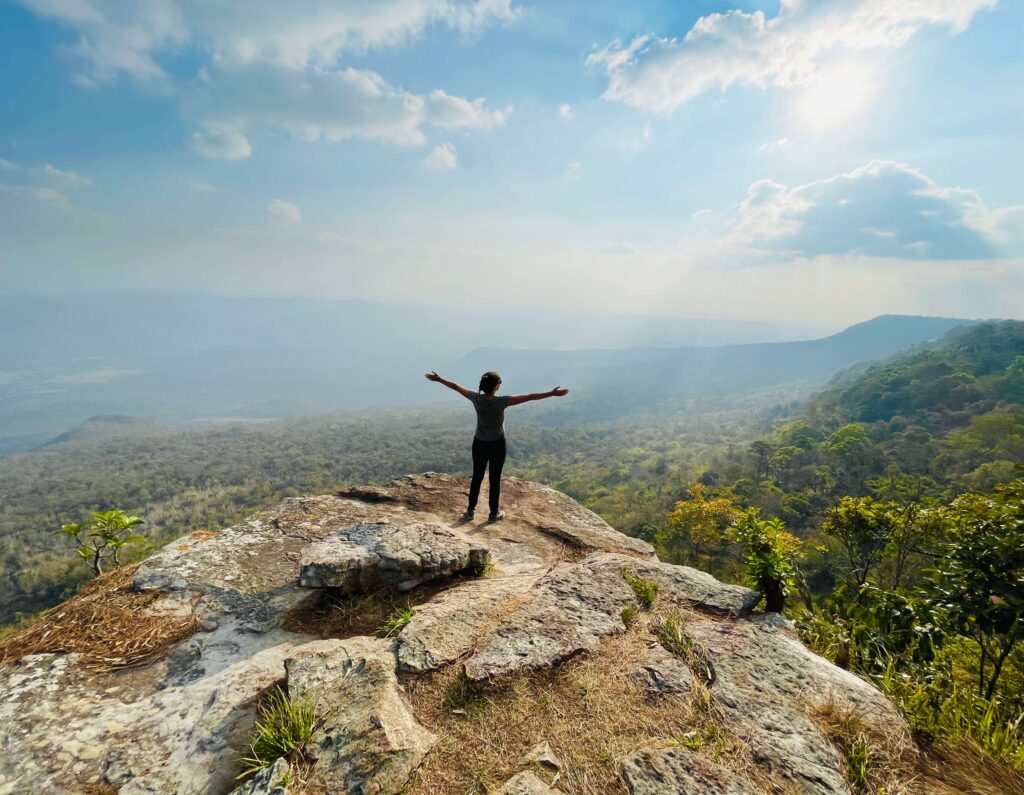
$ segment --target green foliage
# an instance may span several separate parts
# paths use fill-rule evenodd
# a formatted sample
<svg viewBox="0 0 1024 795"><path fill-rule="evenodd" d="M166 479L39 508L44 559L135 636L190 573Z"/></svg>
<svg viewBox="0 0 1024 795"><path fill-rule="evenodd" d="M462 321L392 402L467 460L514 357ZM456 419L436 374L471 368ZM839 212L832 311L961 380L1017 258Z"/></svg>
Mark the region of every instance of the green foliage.
<svg viewBox="0 0 1024 795"><path fill-rule="evenodd" d="M620 617L627 629L632 627L639 618L640 610L637 604L633 602L629 602L625 604L620 612Z"/></svg>
<svg viewBox="0 0 1024 795"><path fill-rule="evenodd" d="M633 569L625 568L622 572L622 576L633 591L639 605L644 609L650 609L658 595L659 590L659 586L656 581L639 577Z"/></svg>
<svg viewBox="0 0 1024 795"><path fill-rule="evenodd" d="M720 546L725 542L727 529L738 519L740 512L729 499L721 497L710 498L708 487L701 483L696 483L689 488L690 498L676 503L665 527L656 534L655 543L661 559L677 562L687 562L699 557L703 548Z"/></svg>
<svg viewBox="0 0 1024 795"><path fill-rule="evenodd" d="M293 700L278 686L264 700L260 707L257 721L250 744L250 756L242 760L244 768L239 779L270 765L279 758L291 759L302 752L318 725L315 707L310 699Z"/></svg>
<svg viewBox="0 0 1024 795"><path fill-rule="evenodd" d="M979 693L989 700L994 696L999 677L1007 659L1019 644L1024 643L1024 478L999 487L989 496L966 494L956 499L950 507L953 529L942 547L930 591L937 604L946 611L947 621L951 629L973 640L979 648L978 685Z"/></svg>
<svg viewBox="0 0 1024 795"><path fill-rule="evenodd" d="M391 637L400 633L403 628L409 623L415 614L415 610L410 606L398 606L391 614L378 631L378 636L386 638Z"/></svg>
<svg viewBox="0 0 1024 795"><path fill-rule="evenodd" d="M795 560L800 553L801 541L787 531L779 518L762 519L757 509L748 509L730 531L731 538L741 545L746 560L748 577L765 596L767 611L781 612L784 606L784 600L795 588L794 582L796 574Z"/></svg>
<svg viewBox="0 0 1024 795"><path fill-rule="evenodd" d="M57 532L73 540L78 555L87 562L95 575L101 575L105 561L112 561L115 567L121 566L120 550L125 546L146 542L145 536L130 533L131 529L144 523L140 517L129 515L122 510L110 510L102 512L92 512L90 519L84 522L65 524Z"/></svg>

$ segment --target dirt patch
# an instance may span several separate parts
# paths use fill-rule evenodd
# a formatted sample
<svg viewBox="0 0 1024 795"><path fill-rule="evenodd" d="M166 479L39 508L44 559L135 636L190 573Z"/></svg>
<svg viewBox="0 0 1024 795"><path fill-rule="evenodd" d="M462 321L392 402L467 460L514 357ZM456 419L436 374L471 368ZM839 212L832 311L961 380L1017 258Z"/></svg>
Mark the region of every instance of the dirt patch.
<svg viewBox="0 0 1024 795"><path fill-rule="evenodd" d="M151 612L148 608L161 595L156 592L141 592L133 590L132 579L137 567L131 566L106 573L94 579L81 592L64 603L41 613L32 624L0 643L0 661L15 660L30 654L45 653L80 653L86 665L99 670L114 670L144 665L162 656L168 648L192 635L198 628L198 618L192 613L185 616Z"/></svg>
<svg viewBox="0 0 1024 795"><path fill-rule="evenodd" d="M353 595L345 595L334 589L322 589L319 600L308 600L287 613L282 623L282 628L287 631L320 639L344 639L357 636L372 636L380 634L388 620L402 611L415 608L432 600L438 594L467 579L456 576L447 580L428 583L407 592L399 592L391 590L375 590Z"/></svg>
<svg viewBox="0 0 1024 795"><path fill-rule="evenodd" d="M439 735L438 742L413 776L407 791L411 795L486 792L524 768L523 758L536 744L547 741L562 764L554 784L567 793L593 795L627 792L620 776L619 761L636 750L684 744L714 758L719 764L742 772L764 793L784 791L755 767L744 747L730 736L706 690L698 683L692 694L649 696L634 674L654 638L651 624L660 617L660 608L642 614L626 634L605 639L593 654L580 656L552 669L515 675L490 685L480 686L467 681L459 664L404 683L417 720ZM551 781L551 772L534 769Z"/></svg>

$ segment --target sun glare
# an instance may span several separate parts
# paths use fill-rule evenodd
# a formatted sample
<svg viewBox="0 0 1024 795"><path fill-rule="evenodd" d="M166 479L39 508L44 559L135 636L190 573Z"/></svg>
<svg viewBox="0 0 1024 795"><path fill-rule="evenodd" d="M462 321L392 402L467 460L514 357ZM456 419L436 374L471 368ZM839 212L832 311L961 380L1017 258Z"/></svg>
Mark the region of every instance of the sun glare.
<svg viewBox="0 0 1024 795"><path fill-rule="evenodd" d="M807 89L800 101L800 114L805 122L812 127L820 128L829 127L848 120L858 113L867 104L871 91L871 81L868 74L862 69L851 66L845 66L824 73Z"/></svg>

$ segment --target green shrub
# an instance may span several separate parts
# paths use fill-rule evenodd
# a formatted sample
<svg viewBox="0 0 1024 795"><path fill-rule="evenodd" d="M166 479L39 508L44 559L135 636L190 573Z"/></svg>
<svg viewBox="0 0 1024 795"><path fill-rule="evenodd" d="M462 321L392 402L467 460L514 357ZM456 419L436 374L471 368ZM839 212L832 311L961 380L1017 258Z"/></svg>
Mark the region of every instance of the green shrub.
<svg viewBox="0 0 1024 795"><path fill-rule="evenodd" d="M292 701L280 687L276 687L264 700L259 709L259 713L250 746L251 755L243 760L243 772L240 778L271 765L279 758L291 759L302 751L319 724L313 702L307 698Z"/></svg>
<svg viewBox="0 0 1024 795"><path fill-rule="evenodd" d="M623 570L622 576L632 589L639 605L645 609L649 609L653 604L659 592L659 584L655 581L639 577L635 571L627 568Z"/></svg>
<svg viewBox="0 0 1024 795"><path fill-rule="evenodd" d="M620 617L627 629L633 626L636 622L639 616L639 608L636 603L630 602L624 605L620 613Z"/></svg>

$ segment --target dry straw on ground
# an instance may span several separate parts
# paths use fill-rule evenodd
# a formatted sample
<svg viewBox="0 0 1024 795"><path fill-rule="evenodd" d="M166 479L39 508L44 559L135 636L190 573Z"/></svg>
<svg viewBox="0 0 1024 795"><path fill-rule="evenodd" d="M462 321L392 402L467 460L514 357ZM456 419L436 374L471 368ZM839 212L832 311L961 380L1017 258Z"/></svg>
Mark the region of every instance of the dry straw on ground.
<svg viewBox="0 0 1024 795"><path fill-rule="evenodd" d="M410 795L486 793L523 768L522 758L537 744L546 740L561 761L556 786L564 792L582 795L607 795L626 792L619 770L620 759L639 749L681 744L697 747L726 767L739 770L766 793L783 791L755 767L745 747L727 732L707 692L698 684L692 695L648 697L632 673L655 639L649 627L658 610L646 613L623 635L606 639L593 654L582 655L550 670L517 674L504 681L481 688L465 681L458 663L437 673L405 682L416 717L440 738L415 774L408 791Z"/></svg>
<svg viewBox="0 0 1024 795"><path fill-rule="evenodd" d="M62 604L41 613L32 624L0 643L0 662L40 653L78 653L89 667L110 670L143 665L160 657L169 647L195 633L198 623L196 616L153 612L148 609L160 594L153 592L141 592L133 590L132 579L136 567L126 567L98 576L78 594Z"/></svg>

